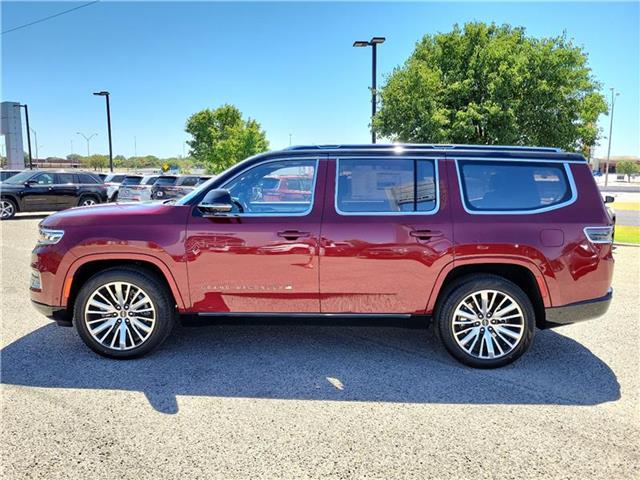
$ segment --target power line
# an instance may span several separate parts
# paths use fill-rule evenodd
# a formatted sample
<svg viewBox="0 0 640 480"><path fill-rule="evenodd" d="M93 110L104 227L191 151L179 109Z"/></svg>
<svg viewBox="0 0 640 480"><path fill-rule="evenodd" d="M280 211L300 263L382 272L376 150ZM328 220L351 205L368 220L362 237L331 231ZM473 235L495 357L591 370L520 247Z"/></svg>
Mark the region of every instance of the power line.
<svg viewBox="0 0 640 480"><path fill-rule="evenodd" d="M31 22L29 23L14 27L10 29L1 32L2 35L39 23L43 22L50 19L63 15L99 2L101 0L95 0L85 4L54 14Z"/></svg>

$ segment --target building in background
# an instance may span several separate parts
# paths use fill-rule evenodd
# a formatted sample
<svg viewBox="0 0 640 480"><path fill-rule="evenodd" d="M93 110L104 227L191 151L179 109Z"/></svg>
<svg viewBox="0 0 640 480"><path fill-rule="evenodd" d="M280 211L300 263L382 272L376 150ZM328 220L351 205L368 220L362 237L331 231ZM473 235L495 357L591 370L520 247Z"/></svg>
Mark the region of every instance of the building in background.
<svg viewBox="0 0 640 480"><path fill-rule="evenodd" d="M7 163L6 166L7 169L23 169L25 165L24 158L24 153L22 131L22 124L20 103L16 102L7 101L0 104L1 115L0 128L0 132L4 137L4 141L6 148Z"/></svg>

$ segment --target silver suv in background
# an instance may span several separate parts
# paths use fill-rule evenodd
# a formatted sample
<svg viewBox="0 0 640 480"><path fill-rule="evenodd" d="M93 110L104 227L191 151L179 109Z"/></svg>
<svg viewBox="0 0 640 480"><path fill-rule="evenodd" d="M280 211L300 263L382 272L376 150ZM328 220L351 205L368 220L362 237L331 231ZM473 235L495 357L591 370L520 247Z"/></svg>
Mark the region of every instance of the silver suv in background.
<svg viewBox="0 0 640 480"><path fill-rule="evenodd" d="M118 201L140 201L151 200L151 188L156 181L161 176L157 175L127 175L120 186L118 196Z"/></svg>

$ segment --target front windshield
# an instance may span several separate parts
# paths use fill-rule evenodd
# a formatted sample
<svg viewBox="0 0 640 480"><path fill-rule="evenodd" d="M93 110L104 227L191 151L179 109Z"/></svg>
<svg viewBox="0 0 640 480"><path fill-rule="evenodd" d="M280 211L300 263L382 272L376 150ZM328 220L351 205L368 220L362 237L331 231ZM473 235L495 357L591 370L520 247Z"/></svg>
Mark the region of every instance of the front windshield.
<svg viewBox="0 0 640 480"><path fill-rule="evenodd" d="M24 171L22 172L17 174L3 181L2 183L7 184L22 184L34 175L35 171Z"/></svg>

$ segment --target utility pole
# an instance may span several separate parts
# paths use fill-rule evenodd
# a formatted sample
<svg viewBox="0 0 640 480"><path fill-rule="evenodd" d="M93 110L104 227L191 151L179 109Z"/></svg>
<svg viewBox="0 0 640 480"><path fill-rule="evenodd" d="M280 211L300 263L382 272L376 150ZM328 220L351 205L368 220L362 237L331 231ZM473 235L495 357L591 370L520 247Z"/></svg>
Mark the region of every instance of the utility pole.
<svg viewBox="0 0 640 480"><path fill-rule="evenodd" d="M110 93L107 91L101 91L99 92L94 92L93 95L98 96L104 96L106 100L106 104L107 122L108 130L109 152L109 164L110 172L113 172L113 164L112 141L111 123L110 112Z"/></svg>
<svg viewBox="0 0 640 480"><path fill-rule="evenodd" d="M29 169L33 169L32 154L31 146L30 129L28 112L28 108L27 104L18 104L15 106L19 108L22 107L25 109L25 116L26 126L28 145L29 165Z"/></svg>
<svg viewBox="0 0 640 480"><path fill-rule="evenodd" d="M137 157L137 139L135 135L134 138L134 157Z"/></svg>
<svg viewBox="0 0 640 480"><path fill-rule="evenodd" d="M615 93L615 89L610 87L611 95L611 103L610 122L610 126L608 142L608 149L606 162L605 167L605 188L608 184L608 179L610 158L611 146L612 130L615 100L619 93Z"/></svg>

